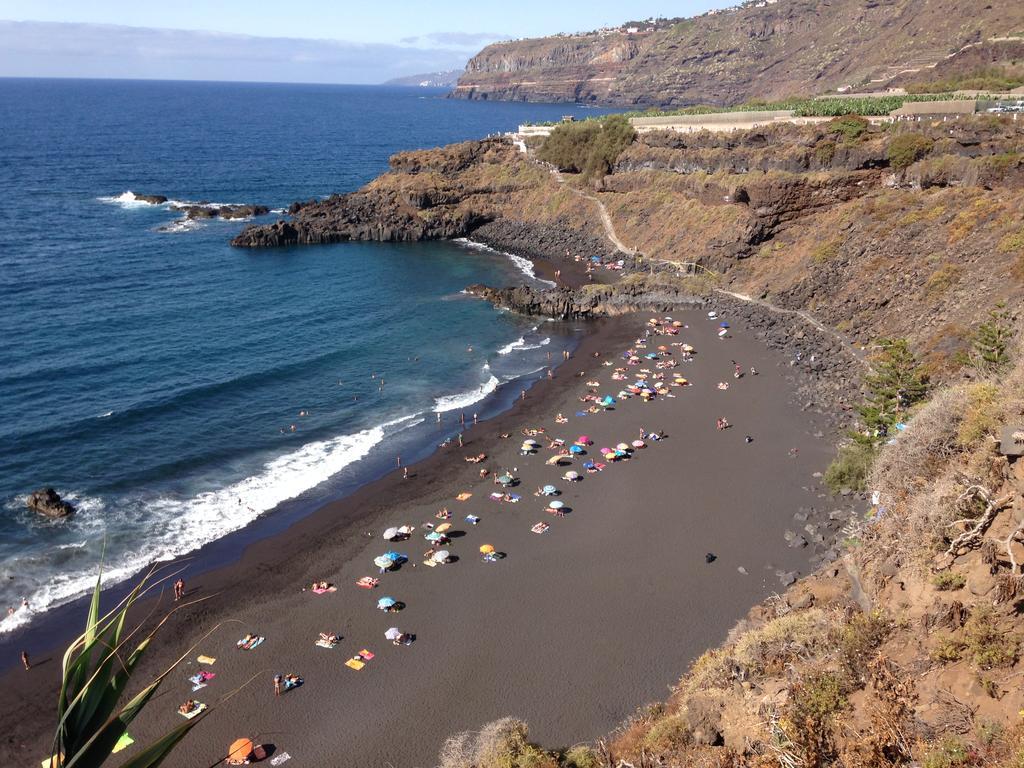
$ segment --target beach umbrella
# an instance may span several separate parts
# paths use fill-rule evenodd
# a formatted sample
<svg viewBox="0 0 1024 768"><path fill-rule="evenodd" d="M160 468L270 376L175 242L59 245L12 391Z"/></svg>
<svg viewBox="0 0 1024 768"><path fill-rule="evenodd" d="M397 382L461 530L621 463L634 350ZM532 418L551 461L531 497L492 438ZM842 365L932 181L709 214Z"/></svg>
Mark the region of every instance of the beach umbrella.
<svg viewBox="0 0 1024 768"><path fill-rule="evenodd" d="M574 481L578 480L580 476L577 472L573 471L565 472L564 479L570 481Z"/></svg>
<svg viewBox="0 0 1024 768"><path fill-rule="evenodd" d="M435 541L439 541L444 539L444 535L436 531L433 531L427 534L423 537L428 541L434 542Z"/></svg>
<svg viewBox="0 0 1024 768"><path fill-rule="evenodd" d="M627 451L629 450L629 446L626 442L622 442L616 445L617 452L618 451Z"/></svg>
<svg viewBox="0 0 1024 768"><path fill-rule="evenodd" d="M407 525L403 525L398 528L398 532L402 534L406 534L406 535L411 533L415 530L414 526Z"/></svg>
<svg viewBox="0 0 1024 768"><path fill-rule="evenodd" d="M374 558L373 563L379 568L385 569L389 568L394 564L393 560L385 555L382 555Z"/></svg>
<svg viewBox="0 0 1024 768"><path fill-rule="evenodd" d="M561 509L566 505L561 501L556 500L552 501L548 504L548 508L555 510Z"/></svg>
<svg viewBox="0 0 1024 768"><path fill-rule="evenodd" d="M379 599L377 603L377 607L382 610L385 610L392 607L396 605L397 601L393 598L389 596L387 596Z"/></svg>
<svg viewBox="0 0 1024 768"><path fill-rule="evenodd" d="M719 327L722 328L726 328L726 329L730 327L730 323L722 321L724 322L721 322Z"/></svg>
<svg viewBox="0 0 1024 768"><path fill-rule="evenodd" d="M385 638L392 641L397 640L401 637L403 633L396 627L392 627L387 629L385 633Z"/></svg>
<svg viewBox="0 0 1024 768"><path fill-rule="evenodd" d="M557 490L555 486L549 484L542 487L542 493L545 495L551 495L556 494Z"/></svg>
<svg viewBox="0 0 1024 768"><path fill-rule="evenodd" d="M614 405L616 401L614 397L610 395L606 395L602 400L602 404L606 406Z"/></svg>
<svg viewBox="0 0 1024 768"><path fill-rule="evenodd" d="M632 446L637 449L646 447L644 441L638 439L632 442Z"/></svg>
<svg viewBox="0 0 1024 768"><path fill-rule="evenodd" d="M513 482L513 478L509 474L505 474L498 477L498 482L505 486L509 485Z"/></svg>
<svg viewBox="0 0 1024 768"><path fill-rule="evenodd" d="M445 550L439 550L434 552L431 559L438 563L442 563L448 560L450 556L449 551Z"/></svg>
<svg viewBox="0 0 1024 768"><path fill-rule="evenodd" d="M537 446L541 444L537 441L533 439L528 439L523 441L523 445Z"/></svg>
<svg viewBox="0 0 1024 768"><path fill-rule="evenodd" d="M253 751L253 743L250 739L244 738L239 738L232 743L229 748L226 760L234 764L239 764L249 759Z"/></svg>
<svg viewBox="0 0 1024 768"><path fill-rule="evenodd" d="M718 315L717 316L717 312L713 311L709 311L707 314L708 318L712 319L716 319Z"/></svg>
<svg viewBox="0 0 1024 768"><path fill-rule="evenodd" d="M489 544L485 544L480 546L479 550L481 554L490 554L495 552L495 548Z"/></svg>
<svg viewBox="0 0 1024 768"><path fill-rule="evenodd" d="M546 465L556 465L560 463L566 456L556 454L556 455L549 457L546 461Z"/></svg>
<svg viewBox="0 0 1024 768"><path fill-rule="evenodd" d="M383 538L390 540L395 538L400 535L400 533L397 527L390 527L383 532Z"/></svg>
<svg viewBox="0 0 1024 768"><path fill-rule="evenodd" d="M595 466L595 462L594 460L590 460L586 462L583 465L585 469L589 470L594 468Z"/></svg>
<svg viewBox="0 0 1024 768"><path fill-rule="evenodd" d="M718 333L718 336L721 337L727 335L728 329L726 328L721 328Z"/></svg>
<svg viewBox="0 0 1024 768"><path fill-rule="evenodd" d="M577 438L576 443L582 445L589 445L593 442L590 437L586 435L581 435Z"/></svg>
<svg viewBox="0 0 1024 768"><path fill-rule="evenodd" d="M400 553L393 551L389 551L385 553L385 556L395 562L406 559L405 556Z"/></svg>
<svg viewBox="0 0 1024 768"><path fill-rule="evenodd" d="M603 447L599 449L599 450L602 455L606 455L610 453L614 453L614 452L611 448L607 447Z"/></svg>
<svg viewBox="0 0 1024 768"><path fill-rule="evenodd" d="M576 454L583 454L585 449L582 446L574 444L569 449L571 453Z"/></svg>
<svg viewBox="0 0 1024 768"><path fill-rule="evenodd" d="M444 523L440 525L434 530L438 533L443 534L447 532L452 527L450 523Z"/></svg>

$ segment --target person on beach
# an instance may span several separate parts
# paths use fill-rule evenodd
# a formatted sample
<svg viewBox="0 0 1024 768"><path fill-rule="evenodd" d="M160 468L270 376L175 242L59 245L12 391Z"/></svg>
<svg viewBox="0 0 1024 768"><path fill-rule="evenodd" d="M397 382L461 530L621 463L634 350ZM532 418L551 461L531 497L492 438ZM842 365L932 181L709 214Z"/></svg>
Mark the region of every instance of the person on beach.
<svg viewBox="0 0 1024 768"><path fill-rule="evenodd" d="M20 655L23 666L26 671L30 670L31 666L28 653L23 650Z"/></svg>
<svg viewBox="0 0 1024 768"><path fill-rule="evenodd" d="M742 375L742 370L739 364L734 365L734 378L739 379Z"/></svg>
<svg viewBox="0 0 1024 768"><path fill-rule="evenodd" d="M407 480L408 478L408 467L403 467L403 480Z"/></svg>
<svg viewBox="0 0 1024 768"><path fill-rule="evenodd" d="M274 676L273 682L274 688L274 693L275 697L280 697L281 693L282 676L279 674Z"/></svg>
<svg viewBox="0 0 1024 768"><path fill-rule="evenodd" d="M184 596L185 586L184 580L180 578L175 581L173 586L174 592L174 600L178 601Z"/></svg>
<svg viewBox="0 0 1024 768"><path fill-rule="evenodd" d="M750 372L751 376L757 376L758 374L757 369L756 371L755 367L751 366L750 368Z"/></svg>
<svg viewBox="0 0 1024 768"><path fill-rule="evenodd" d="M473 424L476 425L478 424L478 414L474 413L472 418L473 420Z"/></svg>
<svg viewBox="0 0 1024 768"><path fill-rule="evenodd" d="M521 389L520 399L521 401L525 401L526 397L526 391L524 388L522 391Z"/></svg>

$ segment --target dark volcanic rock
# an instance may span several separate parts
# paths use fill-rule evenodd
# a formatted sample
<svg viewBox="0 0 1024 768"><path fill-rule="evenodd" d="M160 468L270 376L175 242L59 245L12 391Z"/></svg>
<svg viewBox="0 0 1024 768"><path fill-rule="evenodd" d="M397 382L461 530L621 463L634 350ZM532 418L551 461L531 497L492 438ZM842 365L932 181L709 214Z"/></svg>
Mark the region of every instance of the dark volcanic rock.
<svg viewBox="0 0 1024 768"><path fill-rule="evenodd" d="M195 204L196 205L172 206L173 210L184 212L187 219L207 219L220 218L229 220L269 214L269 208L261 205L230 205L218 206Z"/></svg>
<svg viewBox="0 0 1024 768"><path fill-rule="evenodd" d="M292 204L288 210L293 213L292 221L246 227L231 243L238 247L262 247L354 241L418 241L463 237L498 217L488 196L496 191L487 185L477 185L459 178L460 173L478 164L496 166L516 161L519 151L505 139L486 139L457 144L433 150L400 153L390 158L391 171L356 192L331 196L323 200Z"/></svg>
<svg viewBox="0 0 1024 768"><path fill-rule="evenodd" d="M71 515L74 511L73 506L61 498L53 488L47 487L36 491L29 496L25 505L31 510L50 518L62 518Z"/></svg>
<svg viewBox="0 0 1024 768"><path fill-rule="evenodd" d="M168 202L168 197L161 195L139 194L135 194L135 198L136 200L152 204L162 204Z"/></svg>

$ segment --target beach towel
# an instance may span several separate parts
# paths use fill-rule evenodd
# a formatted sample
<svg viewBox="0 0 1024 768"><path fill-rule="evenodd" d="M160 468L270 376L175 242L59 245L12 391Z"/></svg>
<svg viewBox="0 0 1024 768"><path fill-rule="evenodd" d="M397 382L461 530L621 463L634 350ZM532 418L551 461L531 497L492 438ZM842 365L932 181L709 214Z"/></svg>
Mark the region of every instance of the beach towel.
<svg viewBox="0 0 1024 768"><path fill-rule="evenodd" d="M521 498L522 497L518 494L509 494L508 503L517 503Z"/></svg>
<svg viewBox="0 0 1024 768"><path fill-rule="evenodd" d="M202 655L197 656L197 662L203 664L212 664L217 660L213 657Z"/></svg>
<svg viewBox="0 0 1024 768"><path fill-rule="evenodd" d="M207 709L207 705L204 703L197 703L197 706L188 713L183 713L179 712L178 714L189 720L195 717Z"/></svg>
<svg viewBox="0 0 1024 768"><path fill-rule="evenodd" d="M323 594L329 592L336 592L338 588L331 586L325 589L323 588L315 588L310 590L316 594Z"/></svg>
<svg viewBox="0 0 1024 768"><path fill-rule="evenodd" d="M503 493L495 492L489 495L489 498L494 501L501 501L503 497Z"/></svg>
<svg viewBox="0 0 1024 768"><path fill-rule="evenodd" d="M463 492L458 494L455 498L460 501L465 501L472 497L473 494L470 492Z"/></svg>
<svg viewBox="0 0 1024 768"><path fill-rule="evenodd" d="M192 687L192 692L195 692L203 688L207 687L207 683L194 683Z"/></svg>
<svg viewBox="0 0 1024 768"><path fill-rule="evenodd" d="M375 587L379 584L379 580L375 578L368 576L364 576L359 579L355 582L358 587L362 588L371 589Z"/></svg>
<svg viewBox="0 0 1024 768"><path fill-rule="evenodd" d="M375 656L375 654L366 649L360 650L358 655L363 659L369 661L367 660L372 660Z"/></svg>
<svg viewBox="0 0 1024 768"><path fill-rule="evenodd" d="M480 521L480 517L473 515L468 515L464 518L466 522L472 525L477 525Z"/></svg>
<svg viewBox="0 0 1024 768"><path fill-rule="evenodd" d="M549 529L549 525L545 523L541 522L532 526L531 531L538 534L541 534L545 532Z"/></svg>
<svg viewBox="0 0 1024 768"><path fill-rule="evenodd" d="M270 759L270 765L277 766L291 759L290 753L284 752L276 755Z"/></svg>
<svg viewBox="0 0 1024 768"><path fill-rule="evenodd" d="M124 732L115 744L112 750L113 754L119 752L125 749L129 746L134 743L134 739L126 732Z"/></svg>
<svg viewBox="0 0 1024 768"><path fill-rule="evenodd" d="M287 691L300 686L305 682L301 677L296 680L284 679L284 690Z"/></svg>
<svg viewBox="0 0 1024 768"><path fill-rule="evenodd" d="M365 662L357 658L352 658L345 662L346 666L353 669L357 671L362 670L365 666Z"/></svg>
<svg viewBox="0 0 1024 768"><path fill-rule="evenodd" d="M431 568L436 567L439 563L436 561L432 559L428 559L423 561L424 566L431 567Z"/></svg>
<svg viewBox="0 0 1024 768"><path fill-rule="evenodd" d="M331 643L327 641L322 639L318 639L315 644L316 646L328 649L332 649L338 644L334 643Z"/></svg>
<svg viewBox="0 0 1024 768"><path fill-rule="evenodd" d="M237 647L244 650L252 650L260 645L266 639L262 636L260 636L246 643L243 639L238 640Z"/></svg>

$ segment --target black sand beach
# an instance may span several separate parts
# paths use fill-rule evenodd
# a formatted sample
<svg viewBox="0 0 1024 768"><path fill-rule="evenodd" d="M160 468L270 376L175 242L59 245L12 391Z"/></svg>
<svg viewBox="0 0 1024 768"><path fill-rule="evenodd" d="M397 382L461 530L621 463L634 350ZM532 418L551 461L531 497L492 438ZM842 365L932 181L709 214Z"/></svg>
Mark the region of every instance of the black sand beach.
<svg viewBox="0 0 1024 768"><path fill-rule="evenodd" d="M799 507L826 505L812 475L830 459L831 442L812 435L823 428L793 402L783 360L739 326L723 341L701 311L673 314L690 326L677 337L655 337L649 348L679 340L696 346L695 360L679 367L693 386L672 389L673 398L622 401L612 411L577 418L578 397L596 377L601 394L620 390L604 360L615 364L649 315L603 322L552 381L542 381L511 411L467 431L465 448L452 447L411 468L409 481L396 472L321 510L277 537L255 543L234 566L188 579L189 598L218 593L213 599L181 612L161 634L151 669L174 658L218 622L223 623L171 677L131 733L139 743L180 722L176 707L188 697L211 704L254 677L240 693L213 711L167 762L168 766L213 765L236 736L250 737L291 755L290 765L432 766L445 737L511 713L531 723L531 737L551 747L595 738L616 725L638 706L661 697L693 658L720 641L753 604L782 588L777 572L807 570L806 551L788 547L783 537ZM5 761L34 766L47 750L58 658L30 673L14 671L5 676ZM528 458L519 455L522 427L545 427L549 436L590 435L597 447L635 440L641 428L665 431L669 437L575 484L558 479L568 469L545 466L549 450ZM452 564L424 567L423 525L444 505L453 513ZM521 478L516 505L489 501L494 484L475 479L479 468L462 457L482 452L490 469L508 469ZM371 560L391 548L409 555L410 561L370 591L355 587L358 577L378 574ZM558 486L570 513L554 518L531 492L547 482ZM194 694L188 681L199 653L215 657L213 682ZM275 700L271 678L291 671L304 677L305 685ZM406 523L418 526L410 541L392 545L380 538L384 527ZM383 637L391 625L417 635L412 646L395 647ZM267 638L254 652L236 650L235 641L249 631ZM376 654L360 672L343 664L362 648ZM337 632L343 638L333 651L314 646L319 632ZM398 614L384 614L375 604L387 594L407 605ZM496 563L482 563L478 548L489 543L508 556ZM322 578L339 589L320 596L301 589ZM734 380L732 359L761 373ZM543 535L529 529L540 520L551 526ZM717 417L726 417L734 427L716 431ZM466 514L481 516L477 526L464 524ZM463 490L474 493L465 503L453 498ZM554 424L558 412L570 417L568 424Z"/></svg>

